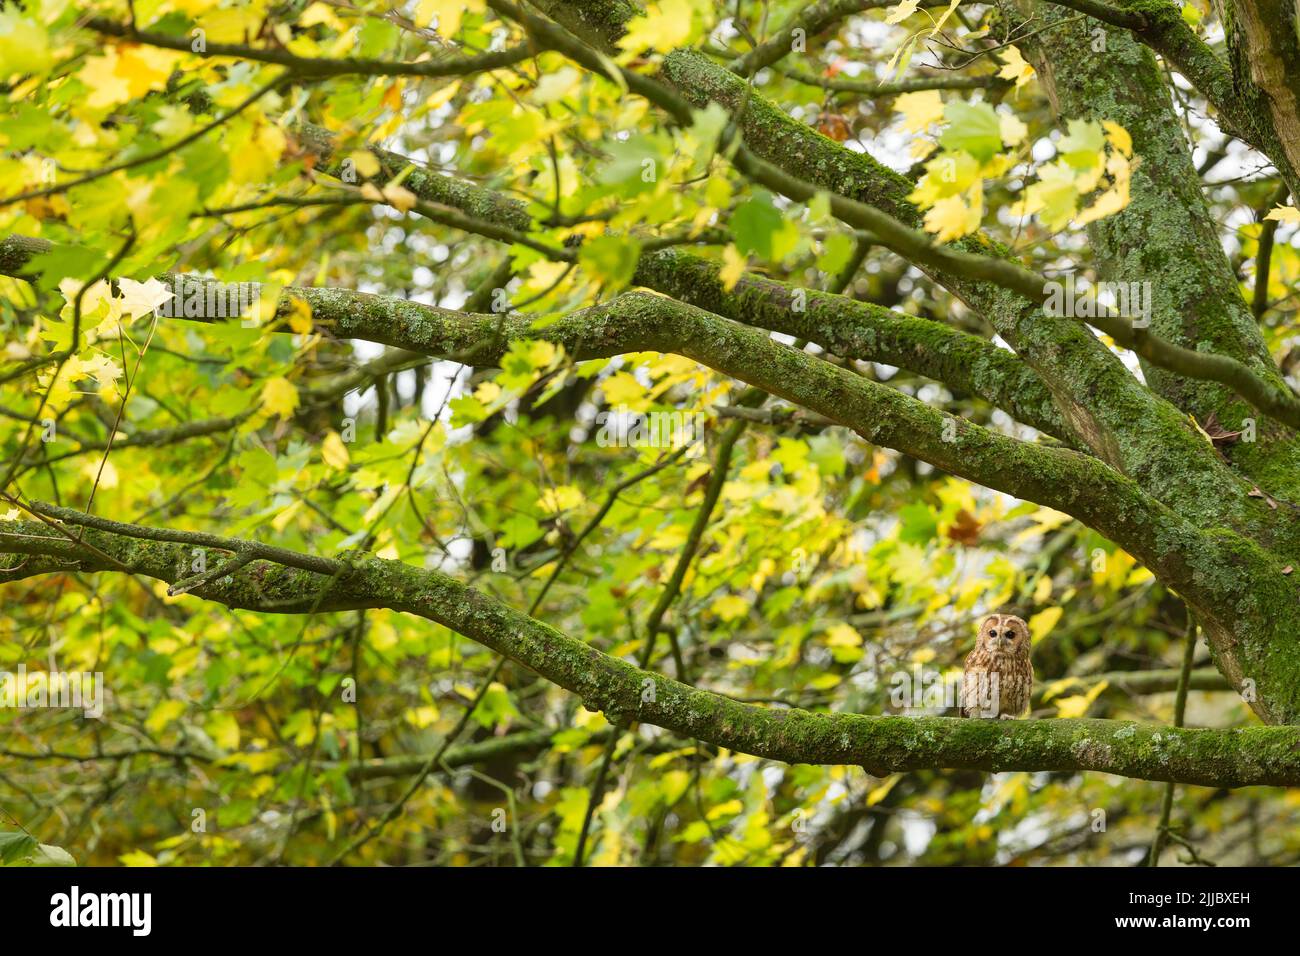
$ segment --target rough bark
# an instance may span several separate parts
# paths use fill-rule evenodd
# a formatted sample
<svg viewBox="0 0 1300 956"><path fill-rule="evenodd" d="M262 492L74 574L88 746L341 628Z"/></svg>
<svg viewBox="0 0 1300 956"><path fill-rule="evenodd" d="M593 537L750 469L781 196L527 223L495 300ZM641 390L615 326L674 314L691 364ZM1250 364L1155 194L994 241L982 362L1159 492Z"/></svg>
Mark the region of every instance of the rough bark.
<svg viewBox="0 0 1300 956"><path fill-rule="evenodd" d="M443 574L394 561L355 558L350 570L335 580L320 574L263 562L195 589L193 594L231 607L297 614L317 604L320 611L383 607L417 615L448 627L517 662L580 697L588 709L603 712L611 721L635 720L744 753L786 762L860 765L875 775L937 767L991 771L1096 771L1132 777L1219 787L1300 785L1300 728L1185 729L1111 720L989 721L936 717L868 716L761 707L689 686L614 658ZM15 553L0 557L0 581L24 578L51 566L22 555L74 563L83 571L110 569L111 564L38 521L7 522L0 536ZM173 583L188 571L190 556L188 545L144 540L113 532L86 529L84 541L137 574Z"/></svg>
<svg viewBox="0 0 1300 956"><path fill-rule="evenodd" d="M1121 282L1149 279L1154 299L1151 330L1162 339L1193 349L1234 357L1280 389L1286 389L1222 247L1165 82L1151 53L1124 30L1108 29L1103 50L1078 42L1076 33L1061 29L1038 31L1026 47L1059 116L1118 121L1130 134L1138 163L1131 182L1131 203L1121 212L1087 226L1099 280ZM1226 428L1238 431L1247 417L1256 422L1259 440L1233 445L1225 452L1234 466L1274 497L1300 502L1300 443L1292 430L1259 414L1221 384L1188 378L1143 362L1144 378L1159 394L1203 423L1213 417ZM1066 11L1039 4L1038 11L1048 24L1058 24L1068 17ZM1036 8L1026 2L1016 5L1023 14ZM1097 21L1089 21L1090 31L1107 29Z"/></svg>

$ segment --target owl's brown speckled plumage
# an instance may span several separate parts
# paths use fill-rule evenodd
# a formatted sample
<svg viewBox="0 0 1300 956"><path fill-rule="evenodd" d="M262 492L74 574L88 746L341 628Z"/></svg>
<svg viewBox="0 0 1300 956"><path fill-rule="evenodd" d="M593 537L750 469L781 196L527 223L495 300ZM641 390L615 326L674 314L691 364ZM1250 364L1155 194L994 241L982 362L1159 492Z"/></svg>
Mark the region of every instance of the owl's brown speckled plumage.
<svg viewBox="0 0 1300 956"><path fill-rule="evenodd" d="M1030 656L1030 633L1025 621L1015 615L992 615L982 623L975 648L966 658L961 689L961 711L963 716L1016 718L1022 715L1029 706L1033 682L1033 672Z"/></svg>

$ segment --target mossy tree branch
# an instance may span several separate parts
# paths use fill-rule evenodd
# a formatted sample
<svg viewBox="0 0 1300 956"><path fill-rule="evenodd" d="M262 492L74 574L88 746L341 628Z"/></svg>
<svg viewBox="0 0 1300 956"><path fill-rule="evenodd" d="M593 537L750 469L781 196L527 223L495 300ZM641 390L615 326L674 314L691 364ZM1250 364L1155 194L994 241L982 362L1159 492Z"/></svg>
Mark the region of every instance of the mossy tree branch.
<svg viewBox="0 0 1300 956"><path fill-rule="evenodd" d="M1238 81L1233 72L1184 20L1179 5L1165 0L1046 0L1051 4L1088 15L1100 22L1131 31L1138 40L1160 54L1184 76L1219 114L1220 125L1230 134L1264 153L1276 166L1293 191L1300 189L1300 120L1284 106L1276 112L1270 86L1283 102L1295 103L1296 88L1286 75L1296 70L1276 67L1285 62L1287 16L1284 2L1262 4L1255 0L1241 6L1250 13L1245 19L1254 29L1239 31L1232 29L1239 18L1232 15L1238 4L1217 4L1219 12L1226 15L1230 55L1244 68L1241 72L1256 74L1263 84L1257 87L1249 75ZM1290 49L1296 50L1293 30Z"/></svg>
<svg viewBox="0 0 1300 956"><path fill-rule="evenodd" d="M1097 771L1131 777L1215 787L1300 785L1300 728L1186 729L1108 720L983 721L936 717L923 718L868 716L760 707L687 685L610 656L445 575L394 561L371 558L354 560L350 571L338 578L264 562L236 575L206 583L193 594L232 607L298 614L314 604L322 611L387 608L427 618L507 657L579 696L587 708L602 711L611 721L635 720L743 753L791 763L858 765L877 775L921 769L947 768L989 771ZM138 573L172 584L186 573L190 556L186 545L145 539L134 526L129 535L87 528L85 541ZM1 579L23 575L22 555L39 555L73 563L85 572L108 569L105 561L35 521L0 523L0 548L9 553Z"/></svg>
<svg viewBox="0 0 1300 956"><path fill-rule="evenodd" d="M1190 426L1184 413L1136 380L1113 353L1076 319L1051 314L1041 306L1050 295L1041 277L1013 262L993 243L975 253L970 247L980 236L951 246L936 246L929 235L913 227L920 214L906 199L906 178L872 169L857 177L875 196L873 202L860 202L838 187L788 172L784 165L811 166L817 175L863 163L863 157L806 128L754 94L746 82L696 54L676 50L664 60L665 73L691 103L722 102L739 117L745 143L732 142L727 149L735 166L753 181L802 203L828 188L831 212L843 221L871 232L879 242L926 269L986 315L997 331L1038 371L1056 397L1058 408L1093 451L1162 499L1177 500L1201 520L1223 520L1226 500L1233 527L1249 527L1266 541L1281 538L1294 547L1299 527L1294 519L1278 521L1251 498L1253 485L1234 472ZM1284 421L1300 421L1300 398L1255 376L1245 364L1229 356L1186 349L1150 335L1120 317L1103 317L1093 324L1151 361L1192 377L1224 382ZM522 10L508 0L489 0L490 6L592 72L603 75L613 67L594 50L556 24ZM623 69L618 75L629 88L659 106L676 122L688 123L692 115L687 102L655 81ZM684 78L673 79L670 63L675 59L693 61Z"/></svg>
<svg viewBox="0 0 1300 956"><path fill-rule="evenodd" d="M1295 521L1230 486L1184 488L1175 476L1162 476L1169 496L1157 495L1098 459L1066 449L1029 444L980 427L806 353L780 344L764 333L663 296L629 292L608 303L569 314L538 331L529 317L459 313L406 300L335 289L290 287L282 290L278 313L287 319L296 298L307 301L320 333L377 342L413 352L489 365L498 361L514 338L543 338L560 344L578 360L642 351L676 352L850 428L870 442L896 449L960 477L1071 514L1120 545L1191 602L1204 623L1220 669L1237 687L1250 678L1258 685L1257 711L1275 721L1300 713L1300 688L1292 678L1287 645L1265 638L1279 626L1274 604L1296 601L1294 584L1276 573L1284 561L1264 549L1264 541L1284 555L1294 553ZM1206 495L1213 510L1202 511L1197 493Z"/></svg>
<svg viewBox="0 0 1300 956"><path fill-rule="evenodd" d="M1149 276L1151 345L1157 342L1168 361L1139 347L1146 381L1166 399L1204 423L1212 418L1231 429L1277 401L1289 408L1300 408L1274 362L1219 239L1218 225L1211 217L1183 129L1174 112L1165 80L1152 54L1123 30L1109 30L1103 50L1094 50L1061 30L1042 30L1024 44L1058 116L1118 122L1129 132L1138 161L1132 175L1131 200L1123 211L1087 225L1101 281L1127 282ZM1277 497L1300 499L1300 447L1292 430L1271 422L1261 424L1265 440L1242 443L1228 452L1234 465ZM1049 24L1066 22L1068 13L1048 6L1041 12ZM1289 411L1269 413L1294 428L1298 418ZM1226 375L1183 373L1213 365Z"/></svg>
<svg viewBox="0 0 1300 956"><path fill-rule="evenodd" d="M735 321L805 339L844 357L895 365L991 402L1022 422L1066 442L1073 442L1068 426L1055 407L1052 395L1035 372L1009 351L995 347L986 340L939 323L839 295L798 287L752 273L744 275L730 291L725 288L714 263L675 248L643 256L632 281Z"/></svg>
<svg viewBox="0 0 1300 956"><path fill-rule="evenodd" d="M1047 314L1041 304L1048 295L1041 278L1005 259L1000 245L978 236L950 247L938 247L916 229L921 214L907 199L912 183L862 153L853 152L801 124L759 96L742 79L693 51L677 50L664 58L662 75L686 101L639 74L620 73L631 89L646 96L679 122L689 122L688 105L722 104L738 117L744 145L734 148L733 161L749 178L798 201L808 201L818 189L830 191L832 212L844 221L872 231L886 245L917 264L987 318L992 326L1042 377L1071 428L1094 452L1159 495L1182 495L1185 507L1205 517L1218 513L1225 489L1235 511L1254 515L1257 526L1267 519L1248 498L1251 489L1190 429L1184 414L1137 381L1111 351L1077 320ZM602 76L609 67L595 51L553 23L524 12L506 0L490 0L494 10L520 22L557 50ZM1202 370L1216 374L1250 373L1232 358L1183 352L1178 359L1203 363ZM1162 346L1123 321L1107 331L1153 353ZM1098 403L1095 396L1105 393L1110 400Z"/></svg>

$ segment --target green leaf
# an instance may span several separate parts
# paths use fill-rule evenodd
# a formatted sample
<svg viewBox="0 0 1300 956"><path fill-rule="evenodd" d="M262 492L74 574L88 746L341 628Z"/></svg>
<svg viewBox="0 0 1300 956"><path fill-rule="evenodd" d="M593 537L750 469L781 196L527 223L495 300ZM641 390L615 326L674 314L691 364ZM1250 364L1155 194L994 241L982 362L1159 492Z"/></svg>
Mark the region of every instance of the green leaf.
<svg viewBox="0 0 1300 956"><path fill-rule="evenodd" d="M67 851L60 847L42 843L38 845L36 851L32 854L30 861L34 866L76 866L76 860Z"/></svg>
<svg viewBox="0 0 1300 956"><path fill-rule="evenodd" d="M744 254L752 253L772 262L780 261L793 250L799 241L799 231L794 222L789 219L787 214L775 206L769 193L759 190L755 195L737 207L729 222L737 249Z"/></svg>
<svg viewBox="0 0 1300 956"><path fill-rule="evenodd" d="M626 285L631 279L640 256L640 242L623 237L609 235L596 237L584 243L579 256L580 263L585 270L601 280L612 289L618 289Z"/></svg>
<svg viewBox="0 0 1300 956"><path fill-rule="evenodd" d="M988 161L1002 149L1002 142L999 118L992 107L985 103L972 104L961 100L952 100L945 105L944 116L948 124L940 139L941 145L950 150L967 152L982 163Z"/></svg>
<svg viewBox="0 0 1300 956"><path fill-rule="evenodd" d="M1067 125L1067 135L1063 136L1059 142L1057 148L1061 158L1072 167L1079 169L1089 168L1097 165L1101 162L1104 152L1105 140L1103 128L1099 123L1072 118Z"/></svg>
<svg viewBox="0 0 1300 956"><path fill-rule="evenodd" d="M808 439L809 460L824 477L831 477L842 475L846 466L843 441L832 435L823 433Z"/></svg>
<svg viewBox="0 0 1300 956"><path fill-rule="evenodd" d="M542 536L543 530L536 520L527 514L515 513L502 526L497 540L500 546L509 549L517 549L524 548L536 541Z"/></svg>
<svg viewBox="0 0 1300 956"><path fill-rule="evenodd" d="M852 257L855 243L853 238L848 234L836 232L829 235L823 241L823 252L817 261L817 268L829 276L836 276L848 264Z"/></svg>
<svg viewBox="0 0 1300 956"><path fill-rule="evenodd" d="M13 831L0 832L0 865L11 865L27 859L37 848L37 841L27 833Z"/></svg>
<svg viewBox="0 0 1300 956"><path fill-rule="evenodd" d="M938 527L936 517L927 505L918 502L904 506L899 511L900 525L899 540L911 544L923 544L931 540L937 535Z"/></svg>
<svg viewBox="0 0 1300 956"><path fill-rule="evenodd" d="M782 226L783 215L774 205L769 194L761 191L737 207L731 218L730 222L735 244L742 253L752 253L767 259L772 257L773 235Z"/></svg>
<svg viewBox="0 0 1300 956"><path fill-rule="evenodd" d="M627 196L654 190L657 181L667 168L666 157L671 156L671 144L665 137L658 135L638 135L623 141L615 141L607 146L609 160L601 171L599 181L606 185L620 187L618 191Z"/></svg>

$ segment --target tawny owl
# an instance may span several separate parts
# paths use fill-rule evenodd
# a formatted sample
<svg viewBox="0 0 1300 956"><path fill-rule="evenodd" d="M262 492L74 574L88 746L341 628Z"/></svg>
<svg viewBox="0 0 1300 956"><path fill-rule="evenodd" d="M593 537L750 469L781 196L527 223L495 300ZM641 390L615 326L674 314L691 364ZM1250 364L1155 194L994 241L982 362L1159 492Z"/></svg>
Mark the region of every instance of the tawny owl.
<svg viewBox="0 0 1300 956"><path fill-rule="evenodd" d="M1016 718L1022 715L1029 705L1033 681L1033 672L1030 656L1030 633L1025 621L1015 615L992 615L982 623L975 648L966 659L961 688L961 712L964 717L989 717Z"/></svg>

